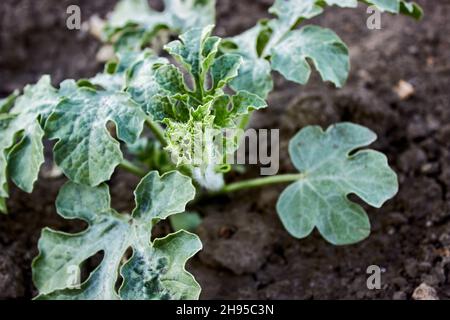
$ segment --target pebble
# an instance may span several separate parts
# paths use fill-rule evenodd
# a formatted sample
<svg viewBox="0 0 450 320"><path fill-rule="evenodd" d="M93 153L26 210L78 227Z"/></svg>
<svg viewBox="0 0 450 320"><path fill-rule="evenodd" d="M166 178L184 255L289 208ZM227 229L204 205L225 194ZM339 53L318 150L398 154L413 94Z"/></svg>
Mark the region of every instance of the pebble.
<svg viewBox="0 0 450 320"><path fill-rule="evenodd" d="M435 289L425 283L423 283L415 289L411 297L415 300L439 300Z"/></svg>
<svg viewBox="0 0 450 320"><path fill-rule="evenodd" d="M395 85L394 91L398 96L401 100L405 100L409 98L414 95L415 91L414 86L410 83L404 80L400 80L396 86Z"/></svg>

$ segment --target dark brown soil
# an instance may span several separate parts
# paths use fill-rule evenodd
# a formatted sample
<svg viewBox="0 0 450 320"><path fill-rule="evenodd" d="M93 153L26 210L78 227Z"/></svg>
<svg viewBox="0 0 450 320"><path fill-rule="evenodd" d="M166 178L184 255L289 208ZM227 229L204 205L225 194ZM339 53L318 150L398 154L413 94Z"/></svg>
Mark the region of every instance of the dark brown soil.
<svg viewBox="0 0 450 320"><path fill-rule="evenodd" d="M327 243L316 233L304 240L293 239L283 229L273 208L282 186L247 192L209 201L195 207L205 218L198 230L205 248L192 262L189 267L203 287L202 298L273 299L410 299L415 288L424 283L436 289L439 299L450 299L450 51L449 0L433 1L419 0L426 13L425 19L418 23L407 18L384 15L382 19L383 30L371 31L366 28L364 10L330 10L314 22L334 29L351 48L353 68L348 85L340 91L320 82L316 74L309 86L300 87L277 78L275 92L269 97L270 108L256 115L252 123L254 127L281 128L282 138L281 171L286 172L292 170L286 151L287 140L301 127L311 124L327 125L340 121L350 121L366 125L380 135L373 147L387 154L400 179L400 193L380 210L368 209L373 228L371 237L354 246L335 247ZM64 29L65 9L68 4L80 4L85 20L93 13L104 14L113 6L114 1L72 1L50 0L33 1L3 0L0 5L0 95L5 95L11 91L37 79L42 73L51 73L56 83L65 78L91 76L102 68L94 59L99 44L87 35ZM64 179L41 178L31 196L13 188L9 203L10 215L0 217L0 298L30 298L36 293L31 281L30 263L37 252L36 245L41 228L47 226L68 231L73 230L73 224L56 217L53 201ZM233 35L251 26L260 17L264 17L271 1L241 1L219 0L219 18L217 32L221 35ZM133 206L132 192L138 180L124 173L117 173L111 183L114 205L119 210L128 210ZM367 267L376 264L383 269L381 290L367 290ZM415 94L408 99L402 101L393 89L401 79L415 86Z"/></svg>

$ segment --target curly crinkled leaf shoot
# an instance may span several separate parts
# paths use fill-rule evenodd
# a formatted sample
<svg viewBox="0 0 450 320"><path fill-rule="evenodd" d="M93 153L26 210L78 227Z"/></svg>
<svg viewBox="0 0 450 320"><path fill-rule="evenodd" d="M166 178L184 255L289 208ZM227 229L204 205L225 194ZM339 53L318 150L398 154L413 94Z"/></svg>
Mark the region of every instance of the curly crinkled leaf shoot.
<svg viewBox="0 0 450 320"><path fill-rule="evenodd" d="M169 43L165 48L180 63L184 70L163 59L152 56L143 57L130 68L127 79L127 91L131 96L153 119L167 125L165 134L167 142L166 150L171 154L173 162L179 166L187 165L192 167L192 175L200 185L210 190L217 190L223 186L222 173L216 172L216 165L221 163L227 154L236 150L235 136L229 139L223 134L221 139L216 137L226 129L236 129L241 119L252 111L266 107L265 101L254 94L244 91L239 91L232 94L225 93L225 88L238 74L238 70L243 58L235 54L217 54L221 39L210 35L213 25L203 28L194 28L181 35L179 40ZM187 73L187 77L183 77L183 71ZM223 145L228 146L224 151Z"/></svg>

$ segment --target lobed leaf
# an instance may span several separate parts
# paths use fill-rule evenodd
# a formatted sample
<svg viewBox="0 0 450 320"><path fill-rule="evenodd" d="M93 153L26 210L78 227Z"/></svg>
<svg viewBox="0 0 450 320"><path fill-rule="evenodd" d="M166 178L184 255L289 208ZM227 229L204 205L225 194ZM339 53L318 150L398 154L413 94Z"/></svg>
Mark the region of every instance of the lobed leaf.
<svg viewBox="0 0 450 320"><path fill-rule="evenodd" d="M244 61L239 72L239 76L234 79L232 85L235 90L246 90L266 99L273 86L271 69L278 71L288 80L303 84L308 81L311 69L306 59L311 58L324 81L330 81L340 88L345 83L349 72L349 58L347 48L340 38L330 30L312 26L307 26L299 30L293 30L303 21L314 17L322 13L325 7L334 5L344 8L355 8L358 4L358 0L276 0L274 4L268 11L276 17L269 20L262 20L253 28L239 35L229 39L220 49L224 52L233 52L241 55ZM374 0L370 1L359 1L369 5L375 5L379 10L397 14L402 13L417 18L422 17L422 10L416 3L400 0Z"/></svg>
<svg viewBox="0 0 450 320"><path fill-rule="evenodd" d="M171 172L160 177L155 170L142 179L135 192L136 208L131 215L119 214L110 208L110 198L108 188L105 184L95 188L69 182L61 190L57 200L57 211L63 217L69 219L82 219L88 223L88 228L78 234L68 234L44 228L39 244L39 254L33 263L33 280L39 291L39 299L197 299L201 289L193 277L184 268L185 262L201 249L201 243L197 236L183 230L150 242L152 226L159 220L183 211L186 204L194 198L195 190L189 178L177 172ZM103 259L98 267L91 273L86 281L80 284L74 282L73 271L79 269L85 261L98 252L103 252ZM121 287L116 291L119 272L123 279ZM132 248L132 256L128 259L125 252ZM128 260L122 264L123 258Z"/></svg>
<svg viewBox="0 0 450 320"><path fill-rule="evenodd" d="M272 19L269 24L274 33L275 42L278 42L286 33L294 28L301 22L306 19L310 19L323 13L325 6L337 6L343 8L356 8L359 2L371 6L375 6L378 10L395 14L404 14L409 15L415 18L420 18L422 14L421 8L415 3L402 0L276 0L274 4L268 11L277 17L277 19Z"/></svg>
<svg viewBox="0 0 450 320"><path fill-rule="evenodd" d="M91 84L104 90L113 92L116 91L122 91L126 88L127 75L130 71L131 67L141 61L146 57L150 57L155 56L154 52L148 48L141 51L129 50L122 50L116 53L116 57L105 65L103 72L97 74L88 80Z"/></svg>
<svg viewBox="0 0 450 320"><path fill-rule="evenodd" d="M396 174L390 169L386 156L376 151L370 150L358 150L376 140L376 135L368 129L361 126L349 123L342 123L329 127L325 133L318 126L310 126L302 130L290 141L289 148L290 157L294 165L301 173L299 180L286 188L278 199L277 210L283 224L290 234L297 238L307 237L316 227L327 241L337 245L351 244L362 240L370 234L370 225L367 215L362 207L346 198L350 194L355 194L370 205L379 208L386 201L394 196L398 190L398 184Z"/></svg>
<svg viewBox="0 0 450 320"><path fill-rule="evenodd" d="M131 67L128 73L126 90L131 96L146 112L154 120L162 122L167 126L166 133L167 143L166 150L171 154L173 162L178 166L186 165L193 166L193 174L199 184L209 189L222 187L223 177L215 172L216 162L224 156L218 149L227 137L213 141L212 133L227 128L236 128L238 122L252 111L266 107L265 101L257 95L244 91L239 91L233 94L226 94L224 90L238 74L237 71L243 60L239 55L225 53L219 54L218 49L222 39L210 35L214 26L208 26L204 28L194 28L181 35L179 40L174 41L165 46L166 50L180 63L184 70L180 70L177 66L151 56L145 57Z"/></svg>
<svg viewBox="0 0 450 320"><path fill-rule="evenodd" d="M273 88L273 82L271 74L271 67L269 61L265 58L260 56L257 46L258 41L257 40L264 31L267 31L267 27L260 23L245 32L244 33L229 40L237 49L232 48L230 51L241 55L243 61L237 77L232 81L231 86L235 91L242 90L256 94L262 98L266 98L268 94Z"/></svg>
<svg viewBox="0 0 450 320"><path fill-rule="evenodd" d="M343 8L356 8L359 2L371 6L375 6L378 10L395 14L404 14L409 15L415 18L420 18L422 14L420 7L415 3L402 0L276 0L274 4L268 11L278 18L271 20L269 24L275 35L276 41L279 41L284 34L297 26L301 22L306 19L310 19L323 13L325 6L337 6Z"/></svg>
<svg viewBox="0 0 450 320"><path fill-rule="evenodd" d="M38 177L40 167L44 161L43 145L42 140L44 133L43 128L49 115L61 99L57 90L51 86L50 80L50 76L43 76L37 84L26 86L23 95L17 98L17 93L15 93L0 104L3 113L0 113L0 198L4 198L8 197L8 190L7 183L8 177L21 189L27 192L31 192L34 184ZM0 211L5 212L4 200L1 201Z"/></svg>
<svg viewBox="0 0 450 320"><path fill-rule="evenodd" d="M112 137L107 128L107 123L112 121L115 125L117 136L120 140L131 144L137 140L143 129L145 115L138 105L132 101L126 93L120 92L97 91L86 87L76 87L72 95L66 97L58 104L49 118L45 127L50 139L58 140L54 148L55 162L73 182L95 186L109 179L115 168L123 159L119 142Z"/></svg>
<svg viewBox="0 0 450 320"><path fill-rule="evenodd" d="M280 73L288 80L303 84L306 84L309 79L311 72L311 68L306 58L311 59L323 80L332 82L338 87L343 87L348 76L350 67L349 54L348 50L346 46L335 33L328 29L324 29L316 26L306 26L301 29L289 32L282 41L277 44L272 50L272 68Z"/></svg>

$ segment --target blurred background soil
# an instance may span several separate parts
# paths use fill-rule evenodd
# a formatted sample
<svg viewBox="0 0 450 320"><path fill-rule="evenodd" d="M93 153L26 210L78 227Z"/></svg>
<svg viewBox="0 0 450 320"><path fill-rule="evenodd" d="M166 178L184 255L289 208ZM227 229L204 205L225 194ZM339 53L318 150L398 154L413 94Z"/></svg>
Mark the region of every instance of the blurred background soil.
<svg viewBox="0 0 450 320"><path fill-rule="evenodd" d="M450 39L450 1L417 0L425 9L425 17L420 23L408 18L382 15L382 30L368 30L366 26L367 15L363 6L357 10L333 8L311 22L333 28L351 48L352 71L347 85L341 91L321 82L317 75L304 87L289 83L276 76L276 89L269 99L270 108L256 115L251 125L257 128L280 128L282 137L281 154L281 172L292 171L286 148L289 137L305 125L318 124L325 127L338 121L352 121L369 127L380 136L373 147L387 154L400 179L400 193L379 211L367 207L373 230L369 238L357 245L336 247L325 242L317 233L304 240L293 239L284 230L275 211L276 198L284 186L277 186L211 200L195 207L205 219L197 230L204 244L204 250L189 263L189 268L203 287L202 299L411 299L419 284L440 299L450 298ZM37 80L43 74L50 74L56 86L62 79L91 77L103 68L95 59L100 43L84 32L66 30L65 25L67 5L76 4L81 7L83 21L95 14L103 16L114 7L115 0L39 0L1 0L0 5L0 98ZM83 226L60 218L55 214L54 203L59 187L64 183L64 178L47 178L48 163L33 193L29 195L12 187L9 203L10 215L0 216L0 298L30 298L37 293L31 281L31 262L37 253L37 242L42 228L46 226L65 231L79 231ZM234 35L254 25L258 18L266 17L271 0L218 0L216 33L222 36ZM138 181L127 173L117 172L110 183L114 207L119 210L130 210L133 206L132 192ZM375 264L382 268L382 289L368 291L366 268ZM246 176L256 176L259 168L250 168ZM156 7L162 8L158 1L150 1ZM413 89L404 97L405 89Z"/></svg>

